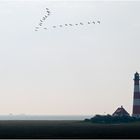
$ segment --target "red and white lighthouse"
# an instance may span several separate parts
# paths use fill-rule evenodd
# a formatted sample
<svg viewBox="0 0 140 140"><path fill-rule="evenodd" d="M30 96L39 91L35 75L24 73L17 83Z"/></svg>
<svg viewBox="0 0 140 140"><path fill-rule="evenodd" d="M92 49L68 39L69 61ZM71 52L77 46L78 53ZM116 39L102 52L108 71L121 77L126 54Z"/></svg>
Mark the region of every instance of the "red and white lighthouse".
<svg viewBox="0 0 140 140"><path fill-rule="evenodd" d="M133 104L133 112L132 116L135 117L140 118L140 94L139 81L140 80L139 77L139 73L136 72L134 75L134 91Z"/></svg>

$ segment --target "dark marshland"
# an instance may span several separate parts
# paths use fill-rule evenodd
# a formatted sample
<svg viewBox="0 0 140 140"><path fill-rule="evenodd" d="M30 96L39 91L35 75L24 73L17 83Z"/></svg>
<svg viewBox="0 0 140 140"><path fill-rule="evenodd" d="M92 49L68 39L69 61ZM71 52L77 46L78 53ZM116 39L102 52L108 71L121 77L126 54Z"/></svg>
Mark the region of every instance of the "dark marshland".
<svg viewBox="0 0 140 140"><path fill-rule="evenodd" d="M140 124L139 122L111 124L101 124L89 122L75 120L69 121L71 120L56 120L58 121L52 120L47 120L49 121L43 120L2 120L4 121L0 121L0 138L140 138L140 134L139 132L140 128Z"/></svg>

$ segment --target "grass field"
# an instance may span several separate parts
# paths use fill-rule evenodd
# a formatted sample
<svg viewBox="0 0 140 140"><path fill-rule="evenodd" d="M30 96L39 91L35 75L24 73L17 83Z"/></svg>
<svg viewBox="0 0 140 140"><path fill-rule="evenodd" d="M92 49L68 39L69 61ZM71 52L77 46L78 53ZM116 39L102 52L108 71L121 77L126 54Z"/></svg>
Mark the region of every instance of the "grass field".
<svg viewBox="0 0 140 140"><path fill-rule="evenodd" d="M26 121L13 121L9 120L11 121L0 121L0 138L140 138L140 123L136 123L118 124L94 124L89 122L77 121Z"/></svg>

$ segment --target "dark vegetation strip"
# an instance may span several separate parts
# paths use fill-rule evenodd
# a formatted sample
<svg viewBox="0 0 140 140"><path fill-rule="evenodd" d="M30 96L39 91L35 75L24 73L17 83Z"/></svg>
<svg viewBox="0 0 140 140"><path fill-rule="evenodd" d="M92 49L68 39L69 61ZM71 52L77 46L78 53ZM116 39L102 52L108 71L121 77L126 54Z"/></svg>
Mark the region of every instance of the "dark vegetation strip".
<svg viewBox="0 0 140 140"><path fill-rule="evenodd" d="M48 138L96 138L140 138L140 122L127 123L113 124L102 124L80 121L0 121L0 138Z"/></svg>

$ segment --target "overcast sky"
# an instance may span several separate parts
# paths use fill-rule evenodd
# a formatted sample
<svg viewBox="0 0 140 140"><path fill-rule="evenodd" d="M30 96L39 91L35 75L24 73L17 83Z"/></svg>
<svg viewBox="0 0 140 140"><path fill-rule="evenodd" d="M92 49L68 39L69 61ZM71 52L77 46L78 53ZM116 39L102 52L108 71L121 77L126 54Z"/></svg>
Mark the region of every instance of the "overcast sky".
<svg viewBox="0 0 140 140"><path fill-rule="evenodd" d="M16 114L35 114L58 115L77 115L112 114L116 108L122 105L130 114L132 113L133 95L133 75L136 71L140 72L140 20L139 16L140 10L140 2L124 1L126 2L100 1L66 1L68 0L59 1L31 0L33 1L20 0L0 0L0 15L1 19L0 24L0 114L7 114L11 113ZM34 27L38 26L40 20L46 13L46 6L51 12L50 16L43 22L42 28L36 32ZM72 26L60 28L59 25L80 23L81 21L85 25ZM102 23L98 24L87 24L88 21L97 21L98 19ZM52 28L52 26L57 26L57 28ZM42 29L46 26L47 30Z"/></svg>

